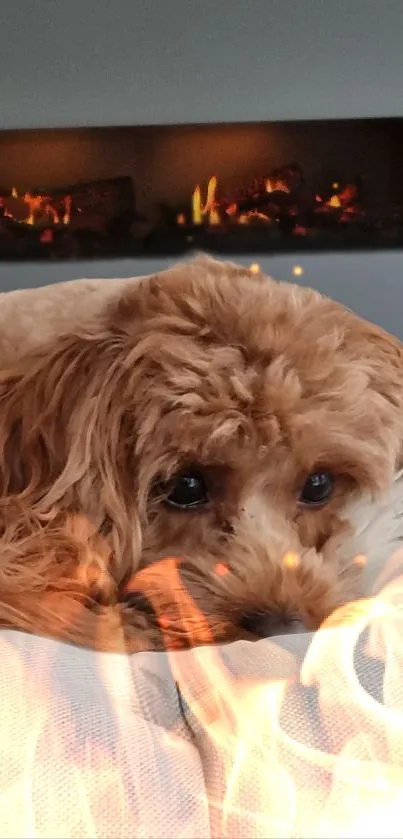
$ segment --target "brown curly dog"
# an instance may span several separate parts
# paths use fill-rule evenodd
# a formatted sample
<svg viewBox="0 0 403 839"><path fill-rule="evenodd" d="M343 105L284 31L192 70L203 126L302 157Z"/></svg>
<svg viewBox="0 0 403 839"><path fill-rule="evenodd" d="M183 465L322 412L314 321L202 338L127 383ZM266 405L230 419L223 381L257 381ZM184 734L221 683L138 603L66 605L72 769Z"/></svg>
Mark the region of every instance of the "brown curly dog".
<svg viewBox="0 0 403 839"><path fill-rule="evenodd" d="M403 411L403 356L400 342L310 289L279 283L240 267L201 256L156 276L120 284L117 294L109 294L97 317L45 340L3 362L0 379L0 624L104 649L154 649L270 635L299 627L316 628L338 605L362 593L362 563L353 559L361 550L356 523L361 502L371 511L392 485L401 463Z"/></svg>

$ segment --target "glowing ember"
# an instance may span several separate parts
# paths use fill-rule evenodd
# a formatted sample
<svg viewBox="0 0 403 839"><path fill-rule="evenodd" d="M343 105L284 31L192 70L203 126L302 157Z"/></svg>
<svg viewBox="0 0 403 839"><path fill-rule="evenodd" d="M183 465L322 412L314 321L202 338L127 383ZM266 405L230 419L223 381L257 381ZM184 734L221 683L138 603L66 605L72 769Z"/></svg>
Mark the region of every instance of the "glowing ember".
<svg viewBox="0 0 403 839"><path fill-rule="evenodd" d="M233 204L228 205L226 209L226 214L231 217L232 216L236 214L238 210L238 207L236 203L231 203Z"/></svg>
<svg viewBox="0 0 403 839"><path fill-rule="evenodd" d="M224 576L228 574L229 570L228 566L222 563L218 563L215 567L215 574L218 576Z"/></svg>
<svg viewBox="0 0 403 839"><path fill-rule="evenodd" d="M261 272L261 268L259 264L257 263L252 263L249 267L250 272L253 274L258 274Z"/></svg>
<svg viewBox="0 0 403 839"><path fill-rule="evenodd" d="M335 208L340 208L341 206L341 201L338 195L333 195L329 200L329 206Z"/></svg>
<svg viewBox="0 0 403 839"><path fill-rule="evenodd" d="M50 228L45 228L41 234L40 237L40 242L44 244L48 244L52 243L54 236L53 232Z"/></svg>
<svg viewBox="0 0 403 839"><path fill-rule="evenodd" d="M288 568L293 569L298 568L300 564L300 557L296 554L291 552L287 552L289 553L286 553L283 559L283 565Z"/></svg>
<svg viewBox="0 0 403 839"><path fill-rule="evenodd" d="M265 184L266 192L271 193L275 191L281 191L279 192L289 193L290 189L288 185L280 178L267 178Z"/></svg>
<svg viewBox="0 0 403 839"><path fill-rule="evenodd" d="M290 193L290 189L288 185L283 181L281 179L277 179L275 183L274 189L277 191L286 193Z"/></svg>

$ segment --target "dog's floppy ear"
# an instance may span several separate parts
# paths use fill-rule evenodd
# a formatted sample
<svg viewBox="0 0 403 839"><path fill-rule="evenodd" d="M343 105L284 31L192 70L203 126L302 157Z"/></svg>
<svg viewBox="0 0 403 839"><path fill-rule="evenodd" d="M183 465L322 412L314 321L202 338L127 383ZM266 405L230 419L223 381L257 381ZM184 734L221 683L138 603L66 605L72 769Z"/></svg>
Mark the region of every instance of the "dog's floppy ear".
<svg viewBox="0 0 403 839"><path fill-rule="evenodd" d="M78 408L82 413L87 402L83 397L83 390L88 386L88 368L92 369L93 380L97 378L99 359L96 342L91 343L75 336L70 336L60 340L31 356L18 359L10 369L3 371L0 377L0 496L15 495L35 506L48 496L57 502L69 487L74 485L80 477L81 462L85 448L82 444L90 430L88 422L77 429L78 437L75 446L73 427ZM64 474L64 488L59 484ZM73 442L74 458L70 447Z"/></svg>
<svg viewBox="0 0 403 839"><path fill-rule="evenodd" d="M117 566L134 561L139 547L139 527L133 480L135 474L132 418L124 397L129 390L130 367L124 363L125 348L123 338L106 330L97 334L66 336L40 351L34 356L22 358L0 376L0 538L13 528L14 533L30 520L38 527L60 515L61 511L81 511L102 533L107 534L116 557L116 576L122 576L130 570Z"/></svg>
<svg viewBox="0 0 403 839"><path fill-rule="evenodd" d="M378 392L390 401L392 405L400 408L403 403L403 346L402 342L376 325L365 321L358 321L358 329L354 333L355 341L352 345L355 349L360 351L363 358L367 357L370 363L372 375L371 382Z"/></svg>
<svg viewBox="0 0 403 839"><path fill-rule="evenodd" d="M347 313L349 317L344 336L344 346L348 359L353 363L359 365L366 374L371 397L372 410L378 413L382 424L385 446L390 451L391 467L397 470L403 463L403 345L400 340L386 332L378 326Z"/></svg>

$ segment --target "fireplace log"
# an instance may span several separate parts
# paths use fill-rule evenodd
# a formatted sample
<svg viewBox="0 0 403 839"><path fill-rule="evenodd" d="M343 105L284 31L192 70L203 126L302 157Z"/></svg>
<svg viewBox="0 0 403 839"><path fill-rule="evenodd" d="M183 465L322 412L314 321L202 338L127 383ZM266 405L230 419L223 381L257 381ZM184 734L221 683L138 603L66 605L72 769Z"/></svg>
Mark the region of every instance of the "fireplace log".
<svg viewBox="0 0 403 839"><path fill-rule="evenodd" d="M271 192L265 192L258 196L248 197L235 202L239 213L245 213L265 207L270 207L284 209L288 208L294 204L295 200L291 194L283 191L273 191Z"/></svg>
<svg viewBox="0 0 403 839"><path fill-rule="evenodd" d="M117 219L121 219L123 226L126 221L128 230L136 218L134 186L131 177L117 177L109 179L50 188L46 187L37 187L19 195L11 194L10 190L0 193L1 203L8 217L23 225L28 223L30 227L42 228L48 226L66 225L72 230L91 230L98 233L103 232Z"/></svg>
<svg viewBox="0 0 403 839"><path fill-rule="evenodd" d="M116 218L126 219L129 227L135 215L135 199L133 183L131 177L118 177L116 178L67 186L52 192L53 200L58 201L61 206L66 196L71 196L70 225L72 230L91 230L95 232L106 231Z"/></svg>

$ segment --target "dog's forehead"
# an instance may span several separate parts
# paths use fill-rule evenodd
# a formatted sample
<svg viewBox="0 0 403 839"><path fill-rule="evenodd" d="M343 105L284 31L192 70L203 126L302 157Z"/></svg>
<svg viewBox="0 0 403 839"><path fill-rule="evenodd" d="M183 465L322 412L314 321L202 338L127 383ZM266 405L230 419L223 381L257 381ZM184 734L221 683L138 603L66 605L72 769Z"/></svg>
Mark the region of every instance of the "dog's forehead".
<svg viewBox="0 0 403 839"><path fill-rule="evenodd" d="M154 447L176 449L183 453L235 463L241 451L254 459L257 451L290 452L307 466L313 461L349 463L374 461L388 446L395 447L396 400L402 397L402 347L395 339L314 291L254 276L245 270L219 264L219 268L198 264L190 270L181 267L144 282L134 304L122 309L128 330L142 353L144 397L140 405L136 389L137 405ZM150 426L150 417L156 418L153 433Z"/></svg>
<svg viewBox="0 0 403 839"><path fill-rule="evenodd" d="M149 348L150 361L164 370L176 392L202 391L212 397L214 384L228 390L228 384L242 392L250 403L256 398L261 409L262 398L268 391L271 402L277 395L282 403L286 391L295 390L297 377L301 387L316 391L331 375L337 387L336 370L346 358L351 330L345 328L350 314L337 304L320 296L316 292L265 278L257 278L243 270L216 274L171 272L148 279L140 290L135 309L129 310L129 319L133 317Z"/></svg>
<svg viewBox="0 0 403 839"><path fill-rule="evenodd" d="M311 289L277 281L263 275L253 275L247 269L209 260L195 260L184 267L178 266L160 274L144 278L120 300L119 313L125 322L140 328L162 328L171 337L180 334L192 335L199 343L242 347L248 356L274 353L295 347L299 356L302 347L319 345L326 334L329 346L329 333L342 332L347 318L352 317L343 307Z"/></svg>
<svg viewBox="0 0 403 839"><path fill-rule="evenodd" d="M166 347L171 351L174 340L181 336L194 341L194 352L203 354L210 363L214 356L214 372L226 376L235 350L242 363L233 367L237 371L246 366L255 373L255 378L272 379L272 383L289 369L291 378L297 374L306 395L314 395L324 391L329 399L348 384L351 390L360 390L364 379L381 392L392 387L402 387L403 356L402 343L375 325L365 321L341 305L311 289L250 274L249 270L210 260L195 261L191 263L191 270L175 269L150 281L149 293L153 300L149 310L165 321ZM186 356L178 358L178 366L184 366ZM281 376L283 393L285 382Z"/></svg>
<svg viewBox="0 0 403 839"><path fill-rule="evenodd" d="M220 406L228 408L236 402L257 416L273 412L289 415L297 410L298 401L320 397L323 404L337 402L341 410L347 387L357 395L362 394L370 381L377 387L394 373L401 349L397 342L332 301L311 290L252 275L246 270L208 260L177 268L139 283L135 295L130 295L121 302L119 316L139 348L150 387L154 385L167 409L178 408L218 411Z"/></svg>
<svg viewBox="0 0 403 839"><path fill-rule="evenodd" d="M312 353L337 350L339 355L354 360L376 355L380 361L396 356L402 357L402 345L398 340L373 324L366 322L340 304L309 288L287 282L280 282L263 274L252 274L248 268L202 256L176 265L158 274L140 278L120 294L117 308L112 306L113 319L119 321L125 328L148 329L163 327L164 333L171 336L180 332L224 344L242 347L251 355L269 351L278 352L286 349L298 363Z"/></svg>

